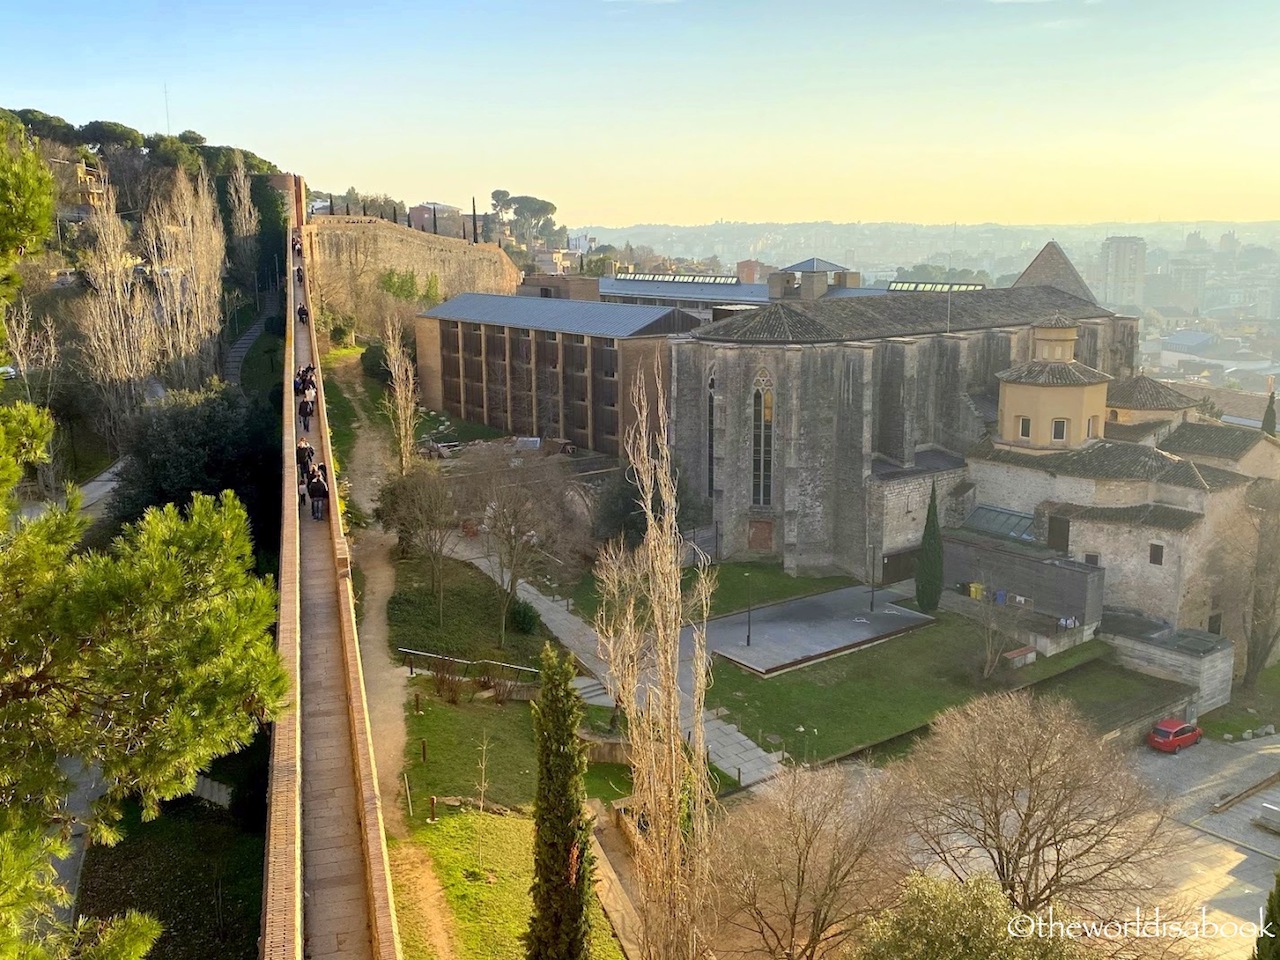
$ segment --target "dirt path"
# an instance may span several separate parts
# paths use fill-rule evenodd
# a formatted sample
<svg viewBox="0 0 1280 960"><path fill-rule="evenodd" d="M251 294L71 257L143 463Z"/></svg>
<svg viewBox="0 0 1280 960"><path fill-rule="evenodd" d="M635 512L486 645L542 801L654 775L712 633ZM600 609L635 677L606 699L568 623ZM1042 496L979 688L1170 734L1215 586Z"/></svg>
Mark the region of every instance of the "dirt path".
<svg viewBox="0 0 1280 960"><path fill-rule="evenodd" d="M406 738L405 706L408 695L407 673L389 653L388 640L387 602L395 590L395 567L391 554L396 539L375 526L351 533L353 561L365 576L358 633L385 826L390 836L400 841L390 846L389 853L398 917L407 946L424 945L435 960L455 960L453 918L427 852L409 841L401 781ZM363 385L358 357L328 368L355 404L359 418L353 455L345 471L355 503L371 518L379 488L391 464L390 443L384 429L363 419Z"/></svg>

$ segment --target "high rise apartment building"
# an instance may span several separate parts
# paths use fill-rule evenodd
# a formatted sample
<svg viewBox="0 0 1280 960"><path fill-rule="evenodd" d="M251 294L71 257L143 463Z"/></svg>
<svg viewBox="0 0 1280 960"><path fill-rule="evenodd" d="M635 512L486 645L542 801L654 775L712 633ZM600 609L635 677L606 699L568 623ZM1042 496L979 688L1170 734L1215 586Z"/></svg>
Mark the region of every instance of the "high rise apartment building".
<svg viewBox="0 0 1280 960"><path fill-rule="evenodd" d="M1144 279L1146 267L1146 243L1144 238L1129 236L1113 236L1106 239L1102 244L1099 267L1101 278L1100 300L1105 303L1114 306L1132 306L1143 305Z"/></svg>

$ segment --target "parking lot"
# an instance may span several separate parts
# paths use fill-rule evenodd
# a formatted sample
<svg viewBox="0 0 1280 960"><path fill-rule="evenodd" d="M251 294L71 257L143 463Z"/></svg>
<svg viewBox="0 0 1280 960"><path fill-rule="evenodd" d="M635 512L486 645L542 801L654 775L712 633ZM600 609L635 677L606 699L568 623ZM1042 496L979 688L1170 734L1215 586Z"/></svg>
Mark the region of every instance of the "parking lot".
<svg viewBox="0 0 1280 960"><path fill-rule="evenodd" d="M1172 815L1182 826L1178 828L1184 841L1169 868L1172 876L1181 878L1178 891L1192 902L1205 906L1207 919L1218 924L1255 921L1280 868L1280 837L1251 823L1265 801L1280 807L1280 785L1275 785L1216 815L1210 808L1215 802L1250 786L1280 769L1280 736L1232 744L1206 740L1173 756L1141 747L1132 753L1135 766L1170 805ZM1217 937L1209 946L1209 955L1230 960L1246 960L1255 946L1252 937Z"/></svg>

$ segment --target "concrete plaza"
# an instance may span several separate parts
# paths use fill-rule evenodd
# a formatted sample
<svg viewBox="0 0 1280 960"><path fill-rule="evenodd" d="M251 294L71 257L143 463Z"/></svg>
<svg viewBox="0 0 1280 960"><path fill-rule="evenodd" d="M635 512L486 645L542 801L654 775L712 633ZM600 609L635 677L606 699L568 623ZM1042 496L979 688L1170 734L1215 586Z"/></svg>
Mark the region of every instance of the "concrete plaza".
<svg viewBox="0 0 1280 960"><path fill-rule="evenodd" d="M873 611L871 588L861 585L775 603L707 622L707 646L712 652L762 676L769 676L854 650L932 622L931 617L894 604L905 595L881 588L876 590Z"/></svg>

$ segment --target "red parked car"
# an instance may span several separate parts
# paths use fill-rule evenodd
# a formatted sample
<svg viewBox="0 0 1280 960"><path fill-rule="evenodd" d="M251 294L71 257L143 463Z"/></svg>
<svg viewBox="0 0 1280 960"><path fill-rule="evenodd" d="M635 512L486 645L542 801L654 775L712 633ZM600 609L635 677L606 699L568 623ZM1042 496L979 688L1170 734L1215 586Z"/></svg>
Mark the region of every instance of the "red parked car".
<svg viewBox="0 0 1280 960"><path fill-rule="evenodd" d="M1174 716L1157 722L1147 736L1147 743L1156 750L1177 754L1183 747L1198 743L1204 734L1200 728Z"/></svg>

